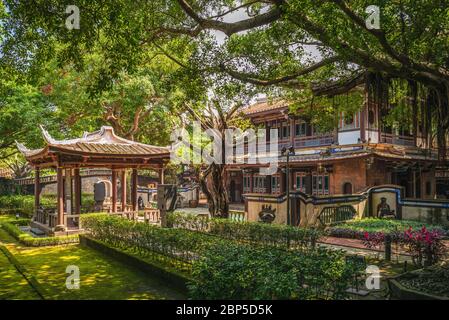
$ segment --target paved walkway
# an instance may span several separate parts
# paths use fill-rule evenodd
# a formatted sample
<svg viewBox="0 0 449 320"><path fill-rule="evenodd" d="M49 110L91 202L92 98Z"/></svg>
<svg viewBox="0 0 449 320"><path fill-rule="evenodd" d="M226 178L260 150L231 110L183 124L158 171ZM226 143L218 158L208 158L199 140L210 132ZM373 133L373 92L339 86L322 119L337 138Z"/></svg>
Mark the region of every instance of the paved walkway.
<svg viewBox="0 0 449 320"><path fill-rule="evenodd" d="M383 248L379 249L369 249L364 246L362 240L356 239L352 239L332 237L321 237L319 242L319 245L333 249L338 249L343 250L351 254L355 254L375 258L383 258L384 254ZM399 262L408 261L412 260L410 255L403 251L395 250L394 245L392 247L392 260Z"/></svg>

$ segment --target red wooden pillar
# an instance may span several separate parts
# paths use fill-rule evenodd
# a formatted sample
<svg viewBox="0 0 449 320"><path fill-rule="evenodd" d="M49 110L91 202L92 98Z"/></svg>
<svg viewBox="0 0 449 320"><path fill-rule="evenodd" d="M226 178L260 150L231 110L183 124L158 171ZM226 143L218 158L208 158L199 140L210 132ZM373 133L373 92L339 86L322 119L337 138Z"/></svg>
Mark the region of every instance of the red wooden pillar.
<svg viewBox="0 0 449 320"><path fill-rule="evenodd" d="M112 211L113 213L117 212L117 171L114 169L112 169Z"/></svg>
<svg viewBox="0 0 449 320"><path fill-rule="evenodd" d="M126 195L127 189L127 185L126 180L127 182L126 175L126 170L123 170L121 177L121 191L122 207L122 211L125 212L126 210L126 201L127 193Z"/></svg>
<svg viewBox="0 0 449 320"><path fill-rule="evenodd" d="M137 173L137 169L133 169L132 172L132 188L131 193L132 205L132 209L133 211L137 211L138 210L137 193L137 181L138 177Z"/></svg>
<svg viewBox="0 0 449 320"><path fill-rule="evenodd" d="M74 213L76 214L80 214L81 200L81 183L80 170L79 168L75 168L74 171L74 190L75 188L74 193L75 193L74 198L75 203L74 206Z"/></svg>
<svg viewBox="0 0 449 320"><path fill-rule="evenodd" d="M58 197L57 202L57 225L60 226L64 226L64 185L63 172L63 168L58 166L57 171L57 193Z"/></svg>
<svg viewBox="0 0 449 320"><path fill-rule="evenodd" d="M35 174L34 191L35 201L34 206L35 204L35 209L34 211L36 215L38 209L40 205L40 171L39 167L36 167L35 170Z"/></svg>

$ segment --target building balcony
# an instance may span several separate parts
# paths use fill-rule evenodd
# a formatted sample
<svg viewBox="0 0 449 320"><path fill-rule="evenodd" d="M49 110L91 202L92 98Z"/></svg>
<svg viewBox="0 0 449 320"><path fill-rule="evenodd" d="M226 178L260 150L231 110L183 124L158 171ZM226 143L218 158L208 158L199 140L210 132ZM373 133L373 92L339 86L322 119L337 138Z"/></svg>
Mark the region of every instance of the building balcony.
<svg viewBox="0 0 449 320"><path fill-rule="evenodd" d="M334 134L324 134L322 135L304 136L300 137L296 137L294 140L294 147L296 148L309 147L321 146L330 145L334 143L336 139Z"/></svg>
<svg viewBox="0 0 449 320"><path fill-rule="evenodd" d="M393 144L397 145L410 146L415 146L415 141L413 136L405 136L393 134L386 133L382 132L381 135L381 143Z"/></svg>

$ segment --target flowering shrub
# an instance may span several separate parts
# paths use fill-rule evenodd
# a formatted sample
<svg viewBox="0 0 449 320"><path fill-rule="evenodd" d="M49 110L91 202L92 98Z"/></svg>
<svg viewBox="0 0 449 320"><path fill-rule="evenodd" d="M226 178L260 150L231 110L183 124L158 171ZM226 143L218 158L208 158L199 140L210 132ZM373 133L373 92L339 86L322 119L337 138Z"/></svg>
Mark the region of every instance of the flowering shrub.
<svg viewBox="0 0 449 320"><path fill-rule="evenodd" d="M403 245L411 255L414 263L419 266L428 266L433 264L437 262L442 257L444 247L441 241L442 235L438 230L428 230L424 225L421 229L414 231L412 227L409 227L404 233L401 242Z"/></svg>
<svg viewBox="0 0 449 320"><path fill-rule="evenodd" d="M398 244L405 248L412 258L414 264L420 267L431 265L439 261L443 253L444 249L443 245L441 241L443 235L439 229L430 230L423 226L419 229L415 230L410 226L405 232L401 233L397 232L393 233L373 232L364 232L363 244L368 248L373 249L380 249L385 242L386 237L390 237L392 243Z"/></svg>
<svg viewBox="0 0 449 320"><path fill-rule="evenodd" d="M383 244L384 244L385 240L385 234L382 232L376 232L368 233L370 232L365 232L364 234L363 243L367 248L374 249L380 249Z"/></svg>

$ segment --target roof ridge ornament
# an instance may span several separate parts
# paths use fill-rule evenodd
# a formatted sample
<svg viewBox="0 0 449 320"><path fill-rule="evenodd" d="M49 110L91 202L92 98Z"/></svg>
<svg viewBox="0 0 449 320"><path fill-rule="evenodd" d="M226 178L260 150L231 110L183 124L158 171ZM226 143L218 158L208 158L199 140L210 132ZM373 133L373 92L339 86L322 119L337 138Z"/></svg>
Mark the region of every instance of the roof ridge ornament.
<svg viewBox="0 0 449 320"><path fill-rule="evenodd" d="M54 139L44 127L43 125L39 125L39 126L41 130L45 141L49 144L58 144L58 141Z"/></svg>
<svg viewBox="0 0 449 320"><path fill-rule="evenodd" d="M27 148L24 144L20 143L16 140L15 139L15 143L18 149L21 153L29 152L31 150Z"/></svg>

